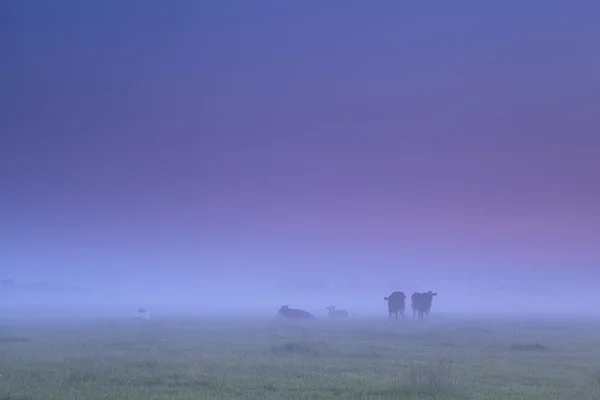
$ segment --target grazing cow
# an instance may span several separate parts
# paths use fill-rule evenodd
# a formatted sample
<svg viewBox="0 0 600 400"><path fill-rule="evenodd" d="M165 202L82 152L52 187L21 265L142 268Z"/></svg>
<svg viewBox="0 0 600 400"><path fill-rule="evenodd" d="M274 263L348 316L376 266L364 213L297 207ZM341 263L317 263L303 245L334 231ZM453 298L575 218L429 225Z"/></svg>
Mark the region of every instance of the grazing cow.
<svg viewBox="0 0 600 400"><path fill-rule="evenodd" d="M336 318L346 318L353 314L346 310L336 310L336 306L332 305L329 306L325 308L328 309L329 313L329 317Z"/></svg>
<svg viewBox="0 0 600 400"><path fill-rule="evenodd" d="M432 303L433 296L437 296L437 293L431 292L433 291L423 292L424 293L415 292L411 297L411 307L413 311L413 316L416 316L417 313L419 313L419 319L423 318L424 314L429 315Z"/></svg>
<svg viewBox="0 0 600 400"><path fill-rule="evenodd" d="M290 308L286 305L285 305L280 308L280 309L278 313L282 316L289 319L310 319L315 318L312 314L306 311L299 309L294 309Z"/></svg>
<svg viewBox="0 0 600 400"><path fill-rule="evenodd" d="M399 291L395 291L388 297L384 297L384 300L388 302L389 317L391 321L393 315L395 316L395 320L398 320L398 314L401 314L404 318L405 302L406 296L403 292Z"/></svg>
<svg viewBox="0 0 600 400"><path fill-rule="evenodd" d="M148 310L144 308L140 308L136 311L138 312L134 314L134 317L140 319L150 319L150 314Z"/></svg>

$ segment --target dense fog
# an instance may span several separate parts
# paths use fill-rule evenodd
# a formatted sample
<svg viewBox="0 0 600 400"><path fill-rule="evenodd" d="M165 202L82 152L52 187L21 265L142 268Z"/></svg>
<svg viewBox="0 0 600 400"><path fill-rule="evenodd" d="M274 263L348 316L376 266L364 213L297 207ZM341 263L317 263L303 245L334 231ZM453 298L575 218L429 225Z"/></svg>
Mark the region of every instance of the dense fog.
<svg viewBox="0 0 600 400"><path fill-rule="evenodd" d="M283 276L275 278L246 277L240 276L238 280L212 279L208 276L201 280L193 279L170 280L145 276L136 281L100 284L85 286L74 283L23 281L4 279L0 285L0 318L42 318L47 319L73 317L99 318L108 317L131 317L139 307L148 308L154 317L183 315L208 316L275 316L282 305L306 310L318 317L327 317L327 306L333 305L351 312L357 317L376 317L387 318L387 306L383 298L393 291L403 291L407 296L407 317L412 317L410 310L410 297L413 292L433 291L439 294L433 300L431 318L473 314L515 314L576 315L597 313L600 302L600 294L594 290L592 277L585 279L585 275L572 273L568 276L553 276L547 272L540 279L522 272L520 278L511 279L481 271L476 274L472 271L470 280L461 278L458 273L455 278L441 278L406 275L403 279L355 275L352 279L291 278Z"/></svg>

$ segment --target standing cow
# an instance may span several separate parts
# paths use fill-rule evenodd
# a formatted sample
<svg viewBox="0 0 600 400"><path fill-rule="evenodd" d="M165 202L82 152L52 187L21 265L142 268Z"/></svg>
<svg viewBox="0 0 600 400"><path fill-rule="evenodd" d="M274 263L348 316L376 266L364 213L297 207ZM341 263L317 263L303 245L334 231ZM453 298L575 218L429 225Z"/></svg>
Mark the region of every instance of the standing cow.
<svg viewBox="0 0 600 400"><path fill-rule="evenodd" d="M402 315L404 318L405 302L406 296L403 292L399 291L395 291L389 296L383 299L388 302L389 319L391 320L393 315L395 316L395 320L398 320L398 314Z"/></svg>
<svg viewBox="0 0 600 400"><path fill-rule="evenodd" d="M422 319L424 315L429 315L431 308L433 297L438 295L431 291L427 292L421 292L423 293L415 292L411 297L411 307L413 311L413 316L416 316L417 312L419 314L419 318Z"/></svg>
<svg viewBox="0 0 600 400"><path fill-rule="evenodd" d="M306 311L299 309L294 309L290 308L286 305L285 305L280 308L278 314L284 317L290 319L311 319L315 318L312 314Z"/></svg>

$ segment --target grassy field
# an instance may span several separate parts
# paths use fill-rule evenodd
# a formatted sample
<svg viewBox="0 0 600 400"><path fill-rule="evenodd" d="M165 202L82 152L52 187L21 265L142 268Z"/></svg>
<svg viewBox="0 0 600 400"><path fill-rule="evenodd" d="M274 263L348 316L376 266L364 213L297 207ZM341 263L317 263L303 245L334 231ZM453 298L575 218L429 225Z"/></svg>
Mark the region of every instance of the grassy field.
<svg viewBox="0 0 600 400"><path fill-rule="evenodd" d="M384 318L333 322L324 320L300 323L263 319L230 320L202 319L107 320L102 322L24 323L4 323L0 325L0 400L53 399L417 399L561 399L600 399L600 323L593 321L566 321L517 318L486 319L432 316L431 320L420 323L411 319L398 323L390 323Z"/></svg>

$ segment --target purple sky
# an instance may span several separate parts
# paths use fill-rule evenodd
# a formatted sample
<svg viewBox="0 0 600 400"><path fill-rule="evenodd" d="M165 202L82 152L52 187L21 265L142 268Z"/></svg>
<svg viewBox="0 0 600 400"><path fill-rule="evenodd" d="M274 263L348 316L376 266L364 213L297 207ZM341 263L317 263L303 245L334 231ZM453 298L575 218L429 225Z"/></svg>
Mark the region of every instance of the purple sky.
<svg viewBox="0 0 600 400"><path fill-rule="evenodd" d="M284 274L290 271L381 273L415 268L490 268L600 265L600 5L597 1L465 2L329 2L231 1L211 6L206 2L99 2L95 4L7 1L0 4L0 186L0 275L38 279L128 279L143 270L192 277L250 269L260 275Z"/></svg>

